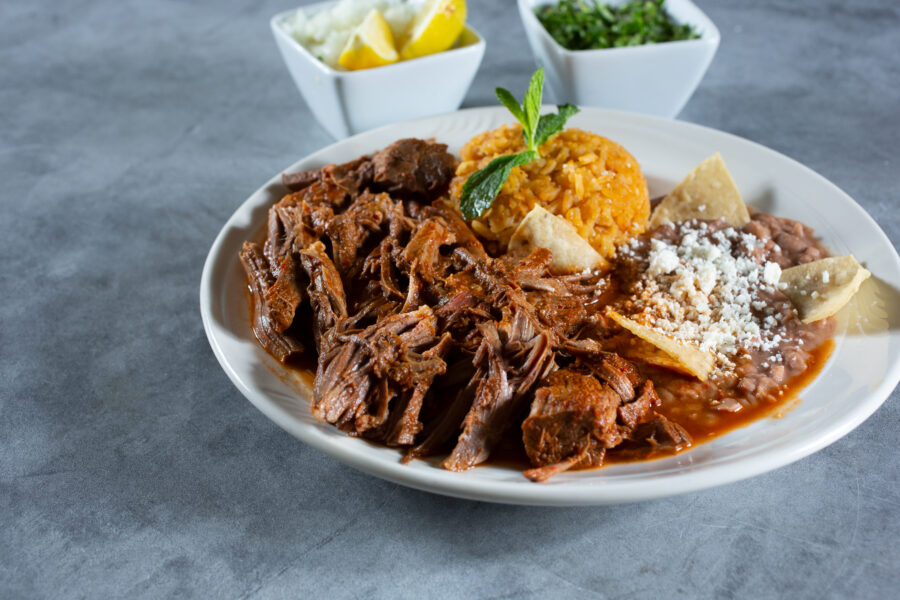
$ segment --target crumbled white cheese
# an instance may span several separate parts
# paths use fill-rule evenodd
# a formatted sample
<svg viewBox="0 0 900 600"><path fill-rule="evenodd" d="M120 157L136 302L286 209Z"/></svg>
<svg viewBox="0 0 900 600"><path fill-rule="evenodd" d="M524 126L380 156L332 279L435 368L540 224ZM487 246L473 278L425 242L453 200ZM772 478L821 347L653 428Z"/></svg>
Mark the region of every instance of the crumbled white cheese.
<svg viewBox="0 0 900 600"><path fill-rule="evenodd" d="M772 286L777 285L780 279L782 270L778 264L773 262L766 262L763 271L763 280L768 284Z"/></svg>
<svg viewBox="0 0 900 600"><path fill-rule="evenodd" d="M714 289L717 283L717 274L714 264L707 263L699 266L697 275L697 279L699 286L701 292L708 296Z"/></svg>
<svg viewBox="0 0 900 600"><path fill-rule="evenodd" d="M670 273L678 267L680 263L676 253L657 240L651 240L654 246L654 250L651 254L650 263L648 269L648 273L654 277Z"/></svg>
<svg viewBox="0 0 900 600"><path fill-rule="evenodd" d="M827 284L830 280L830 276L829 271L825 270L824 270L821 275L822 279L822 282Z"/></svg>
<svg viewBox="0 0 900 600"><path fill-rule="evenodd" d="M774 350L783 338L776 332L783 321L783 315L775 311L763 294L772 294L778 287L782 268L775 262L761 262L754 258L753 250L761 247L762 242L752 235L730 227L710 233L707 223L689 221L679 227L680 240L675 243L657 239L651 239L646 261L646 269L633 288L634 306L644 322L665 335L690 343L713 353L717 359L717 372L727 371L734 367L733 361L741 350ZM626 246L620 250L622 256L630 260L641 259L633 246ZM770 359L779 363L782 357L774 356Z"/></svg>

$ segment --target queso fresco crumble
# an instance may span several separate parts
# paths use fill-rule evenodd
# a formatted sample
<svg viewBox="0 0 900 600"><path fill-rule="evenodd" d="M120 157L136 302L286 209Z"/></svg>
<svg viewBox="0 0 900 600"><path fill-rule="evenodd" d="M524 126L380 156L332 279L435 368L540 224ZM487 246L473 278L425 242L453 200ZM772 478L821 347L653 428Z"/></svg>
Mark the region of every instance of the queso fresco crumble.
<svg viewBox="0 0 900 600"><path fill-rule="evenodd" d="M733 227L717 227L714 223L692 220L662 230L662 237L638 238L620 249L620 257L627 263L640 262L639 276L631 280L626 292L630 294L629 312L633 318L656 331L714 354L717 367L714 373L734 369L734 356L742 351L757 350L771 353L784 341L782 325L786 316L771 301L777 294L781 269L778 263L765 258L765 242L754 235ZM782 362L783 356L776 352L770 357L773 362Z"/></svg>

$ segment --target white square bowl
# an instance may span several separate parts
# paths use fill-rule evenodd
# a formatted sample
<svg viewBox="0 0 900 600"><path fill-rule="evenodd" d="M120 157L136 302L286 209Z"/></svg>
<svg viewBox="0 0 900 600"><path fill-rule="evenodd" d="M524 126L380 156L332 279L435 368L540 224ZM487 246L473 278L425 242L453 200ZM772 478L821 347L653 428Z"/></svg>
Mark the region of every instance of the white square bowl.
<svg viewBox="0 0 900 600"><path fill-rule="evenodd" d="M666 117L675 117L687 102L705 73L719 45L720 34L713 22L689 0L667 0L664 6L676 22L692 24L700 35L699 39L607 49L570 51L555 41L534 14L535 8L548 4L553 0L518 0L519 13L530 45L539 65L544 67L546 81L557 102L624 110Z"/></svg>
<svg viewBox="0 0 900 600"><path fill-rule="evenodd" d="M331 68L314 56L285 30L285 21L296 12L292 10L276 14L270 21L272 31L286 65L298 89L318 121L338 140L354 134L388 124L451 112L459 108L483 57L486 45L482 36L467 24L454 48L440 53L370 69L355 71L339 71ZM336 2L325 2L302 7L310 16Z"/></svg>

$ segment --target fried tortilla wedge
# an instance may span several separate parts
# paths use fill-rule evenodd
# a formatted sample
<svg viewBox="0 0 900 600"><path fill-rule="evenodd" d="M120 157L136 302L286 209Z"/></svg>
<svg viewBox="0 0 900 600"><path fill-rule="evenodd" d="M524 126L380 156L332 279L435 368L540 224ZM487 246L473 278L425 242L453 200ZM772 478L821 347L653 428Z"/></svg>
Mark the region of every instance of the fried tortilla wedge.
<svg viewBox="0 0 900 600"><path fill-rule="evenodd" d="M627 347L617 349L622 355L631 360L641 361L648 364L661 367L689 375L694 375L681 361L672 357L652 344L635 336Z"/></svg>
<svg viewBox="0 0 900 600"><path fill-rule="evenodd" d="M743 227L750 219L748 210L720 154L716 153L699 164L669 193L656 208L651 216L648 226L648 231L667 223L684 221L692 219L723 219L733 227Z"/></svg>
<svg viewBox="0 0 900 600"><path fill-rule="evenodd" d="M607 309L607 316L628 331L659 349L679 363L681 367L677 370L688 373L705 382L715 366L715 358L713 354L692 345L671 338L622 315L611 309Z"/></svg>
<svg viewBox="0 0 900 600"><path fill-rule="evenodd" d="M786 294L796 308L803 323L811 323L836 314L852 297L858 290L863 281L869 278L871 274L851 255L837 257L831 257L799 265L782 271L779 288Z"/></svg>
<svg viewBox="0 0 900 600"><path fill-rule="evenodd" d="M607 261L584 239L580 236L574 226L564 218L555 215L540 206L535 206L520 223L510 239L508 250L538 247L545 248L551 251L553 258L550 270L555 274L565 274L579 272L605 266Z"/></svg>

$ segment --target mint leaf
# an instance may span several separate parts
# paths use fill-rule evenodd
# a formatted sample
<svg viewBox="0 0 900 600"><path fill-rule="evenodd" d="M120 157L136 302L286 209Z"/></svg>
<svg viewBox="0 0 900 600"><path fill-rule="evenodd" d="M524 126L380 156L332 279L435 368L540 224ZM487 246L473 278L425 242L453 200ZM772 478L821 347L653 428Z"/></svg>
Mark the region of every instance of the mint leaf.
<svg viewBox="0 0 900 600"><path fill-rule="evenodd" d="M512 94L504 88L496 88L495 92L498 99L516 118L522 124L522 135L528 148L525 152L497 157L486 166L470 175L463 185L460 196L460 210L466 221L478 218L490 207L502 188L513 168L525 164L540 157L538 147L564 128L567 120L578 111L577 107L567 104L558 107L558 113L540 116L544 78L544 72L541 67L532 76L521 106Z"/></svg>
<svg viewBox="0 0 900 600"><path fill-rule="evenodd" d="M523 129L526 126L524 113L518 102L512 94L512 93L505 89L499 87L495 89L495 94L500 101L516 118L523 126Z"/></svg>
<svg viewBox="0 0 900 600"><path fill-rule="evenodd" d="M537 149L549 140L550 137L563 130L568 119L580 111L576 106L569 104L558 106L558 111L556 114L550 113L541 116L536 129L534 144Z"/></svg>
<svg viewBox="0 0 900 600"><path fill-rule="evenodd" d="M470 175L463 186L460 198L460 209L463 216L467 221L478 218L490 207L514 167L526 164L539 156L535 150L529 150L521 153L501 156L494 159L484 168Z"/></svg>
<svg viewBox="0 0 900 600"><path fill-rule="evenodd" d="M522 103L525 120L523 123L523 134L530 150L534 150L536 147L534 143L534 135L538 125L542 100L542 95L544 80L544 73L543 68L539 68L532 77Z"/></svg>

